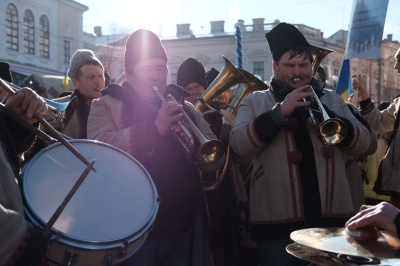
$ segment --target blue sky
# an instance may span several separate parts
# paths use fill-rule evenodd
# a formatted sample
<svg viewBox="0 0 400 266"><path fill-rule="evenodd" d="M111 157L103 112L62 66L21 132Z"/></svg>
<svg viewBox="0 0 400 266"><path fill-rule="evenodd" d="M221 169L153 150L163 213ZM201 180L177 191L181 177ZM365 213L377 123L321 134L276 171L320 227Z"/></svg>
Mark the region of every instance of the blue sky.
<svg viewBox="0 0 400 266"><path fill-rule="evenodd" d="M328 37L338 30L343 29L347 30L350 22L353 0L280 0L276 1L268 0L204 0L198 1L188 0L74 0L90 7L84 14L83 19L84 31L92 33L94 26L102 26L103 34L124 33L130 33L139 28L147 28L164 37L176 35L176 24L188 23L194 34L210 33L210 21L225 21L225 31L234 33L234 25L238 19L244 20L246 24L252 24L252 18L264 18L265 23L270 23L277 19L294 24L303 24L320 29L324 33L324 37ZM384 33L385 39L387 34L393 34L393 39L400 41L400 0L389 0Z"/></svg>

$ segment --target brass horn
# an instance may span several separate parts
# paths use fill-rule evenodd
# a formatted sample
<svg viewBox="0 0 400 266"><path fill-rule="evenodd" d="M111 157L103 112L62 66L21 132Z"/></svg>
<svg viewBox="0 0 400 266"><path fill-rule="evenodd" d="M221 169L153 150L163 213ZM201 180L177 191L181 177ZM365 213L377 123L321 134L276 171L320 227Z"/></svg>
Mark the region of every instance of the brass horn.
<svg viewBox="0 0 400 266"><path fill-rule="evenodd" d="M42 97L42 98L47 104L48 105L56 109L61 112L65 111L69 103L70 102L58 102L47 99ZM15 90L19 90L22 89L18 86L12 83L8 82L4 80L2 81L5 83Z"/></svg>
<svg viewBox="0 0 400 266"><path fill-rule="evenodd" d="M198 101L196 103L196 108L203 112L204 116L209 111L206 111L208 104L219 94L237 84L239 84L234 93L230 101L226 110L220 110L224 117L225 122L233 126L239 105L243 98L255 90L264 90L268 89L268 85L267 85L252 74L243 69L235 67L228 59L223 56L224 62L225 62L224 66L219 74L209 86ZM226 152L226 157L224 166L222 172L216 174L215 182L208 186L203 186L203 190L214 190L218 188L224 177L227 171L231 155L230 147L228 145Z"/></svg>
<svg viewBox="0 0 400 266"><path fill-rule="evenodd" d="M313 125L316 127L325 143L331 145L336 144L342 141L347 131L347 128L343 121L337 118L332 118L328 115L316 93L312 86L309 86L309 89L313 94L311 101L315 102L316 107L317 106L318 110L312 109L309 105L306 108L309 114L309 117ZM324 47L312 44L311 46L313 59L312 67L315 74L323 58L328 54L335 51L334 50ZM317 112L321 118L320 121L317 119L317 115L313 112ZM303 102L310 101L310 99L303 98ZM299 79L296 77L295 81L299 84Z"/></svg>
<svg viewBox="0 0 400 266"><path fill-rule="evenodd" d="M176 138L180 143L184 151L189 158L196 163L201 166L206 166L214 163L218 161L223 157L224 153L224 145L222 141L214 139L210 140L206 139L199 129L196 126L185 111L183 111L183 117L185 121L188 126L185 126L180 120L178 123L184 133L184 137L179 133L175 134ZM158 87L153 87L153 89L162 101L165 102L166 101L163 95L159 91ZM168 98L177 103L176 99L172 95L168 95Z"/></svg>
<svg viewBox="0 0 400 266"><path fill-rule="evenodd" d="M310 44L312 52L313 62L312 64L313 74L315 74L323 58L327 55L332 52L336 52L336 51L326 47L321 46L314 44Z"/></svg>
<svg viewBox="0 0 400 266"><path fill-rule="evenodd" d="M203 93L199 100L195 103L195 107L203 113L207 110L207 105L218 95L227 89L239 83L247 82L247 80L241 72L226 58L222 56L224 60L224 66L218 75L214 80Z"/></svg>
<svg viewBox="0 0 400 266"><path fill-rule="evenodd" d="M254 75L247 71L243 69L238 69L241 74L246 78L246 82L239 84L239 85L229 104L227 110L230 111L235 117L237 114L238 108L240 103L244 97L253 92L257 90L266 90L270 87Z"/></svg>

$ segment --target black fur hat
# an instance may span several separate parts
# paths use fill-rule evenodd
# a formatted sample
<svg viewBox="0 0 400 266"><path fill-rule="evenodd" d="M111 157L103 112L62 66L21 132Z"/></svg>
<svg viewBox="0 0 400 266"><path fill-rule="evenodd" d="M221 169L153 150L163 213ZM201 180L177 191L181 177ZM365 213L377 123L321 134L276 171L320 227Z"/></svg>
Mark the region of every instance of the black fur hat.
<svg viewBox="0 0 400 266"><path fill-rule="evenodd" d="M13 82L10 70L10 66L9 63L5 62L0 62L0 78L6 81L11 83Z"/></svg>
<svg viewBox="0 0 400 266"><path fill-rule="evenodd" d="M319 64L317 71L317 72L320 76L321 77L321 81L326 82L326 72L324 67L320 65Z"/></svg>
<svg viewBox="0 0 400 266"><path fill-rule="evenodd" d="M139 29L131 34L128 38L125 47L125 68L129 69L130 68L134 67L137 62L143 60L147 59L160 58L167 63L167 55L165 50L158 36L154 33L148 30L144 29Z"/></svg>
<svg viewBox="0 0 400 266"><path fill-rule="evenodd" d="M219 74L220 72L214 68L211 68L210 70L206 72L206 79L209 86Z"/></svg>
<svg viewBox="0 0 400 266"><path fill-rule="evenodd" d="M288 23L282 22L277 25L264 35L265 36L269 44L272 55L274 61L278 61L283 54L295 48L300 47L310 47L310 45L305 38L301 32L294 26Z"/></svg>
<svg viewBox="0 0 400 266"><path fill-rule="evenodd" d="M208 83L207 83L205 71L204 67L200 62L193 58L188 58L180 65L177 74L177 85L182 87L184 88L188 85L193 82L196 82L201 85L205 90L208 86Z"/></svg>

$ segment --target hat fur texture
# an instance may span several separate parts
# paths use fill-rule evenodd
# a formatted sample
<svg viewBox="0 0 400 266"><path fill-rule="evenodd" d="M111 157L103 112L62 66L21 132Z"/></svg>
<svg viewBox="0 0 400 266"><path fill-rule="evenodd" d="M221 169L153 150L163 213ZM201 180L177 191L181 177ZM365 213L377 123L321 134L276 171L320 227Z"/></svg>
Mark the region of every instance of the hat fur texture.
<svg viewBox="0 0 400 266"><path fill-rule="evenodd" d="M206 79L206 75L204 67L200 62L193 58L188 58L180 65L177 74L177 85L178 85L184 88L191 83L195 82L201 85L205 90L208 86L208 84Z"/></svg>
<svg viewBox="0 0 400 266"><path fill-rule="evenodd" d="M264 35L265 36L269 44L272 55L274 61L278 61L283 54L295 48L300 47L310 47L310 45L301 32L294 26L288 23L282 22L277 25Z"/></svg>
<svg viewBox="0 0 400 266"><path fill-rule="evenodd" d="M166 52L158 36L152 32L148 30L144 29L139 29L131 34L128 38L125 47L125 68L129 69L134 67L139 61L147 59L152 59L159 58L164 60L166 64L168 60Z"/></svg>
<svg viewBox="0 0 400 266"><path fill-rule="evenodd" d="M97 59L93 51L85 49L80 49L75 52L70 61L70 67L68 71L68 75L71 80L76 79L77 76L79 72L80 67L85 64L96 64L100 66L104 71L104 68L102 64L99 59Z"/></svg>
<svg viewBox="0 0 400 266"><path fill-rule="evenodd" d="M211 68L210 70L206 72L206 79L209 86L215 79L219 74L220 72L214 68Z"/></svg>

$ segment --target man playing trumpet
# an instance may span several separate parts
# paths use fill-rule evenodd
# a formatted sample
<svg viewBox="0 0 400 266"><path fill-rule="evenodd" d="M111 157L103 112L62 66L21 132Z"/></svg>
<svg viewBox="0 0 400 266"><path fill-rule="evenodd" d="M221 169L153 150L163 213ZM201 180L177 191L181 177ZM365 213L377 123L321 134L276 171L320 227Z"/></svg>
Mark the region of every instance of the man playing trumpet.
<svg viewBox="0 0 400 266"><path fill-rule="evenodd" d="M159 38L153 32L142 29L134 32L127 38L125 53L125 80L121 86L112 84L103 91L103 96L93 102L88 122L88 138L109 143L127 152L139 160L148 171L154 182L161 199L160 206L154 226L142 248L130 258L123 265L190 265L190 258L205 265L212 265L211 258L202 253L199 258L195 255L189 256L192 250L198 252L203 248L207 246L206 242L193 240L197 206L202 202L202 189L198 173L198 165L188 159L180 143L176 141L183 129L177 124L180 120L184 125L188 121L181 121L184 109L207 139L216 139L209 126L204 120L201 113L195 110L193 105L181 104L180 98L187 96L181 87L173 86L167 86L167 55ZM216 171L223 163L225 158L220 158L203 170ZM168 94L173 95L177 101L168 101ZM193 248L193 244L199 245Z"/></svg>
<svg viewBox="0 0 400 266"><path fill-rule="evenodd" d="M285 252L285 248L290 242L290 233L295 230L310 227L344 226L345 221L355 212L345 171L345 160L351 155L363 154L369 146L370 138L369 131L354 117L341 97L332 91L325 89L313 76L312 64L313 60L311 46L298 29L291 24L281 23L265 34L274 60L272 62L273 73L268 90L256 91L244 98L240 105L233 130L231 131L230 144L235 153L242 156L253 156L253 173L250 188L250 220L252 224L252 232L257 244L260 265L302 265L302 262ZM316 110L317 96L329 117L338 119L337 128L340 135L334 137L341 140L332 144L331 138L327 139L320 132L321 125L315 125L310 122L309 106ZM320 112L313 112L322 124ZM314 91L309 91L311 85Z"/></svg>

